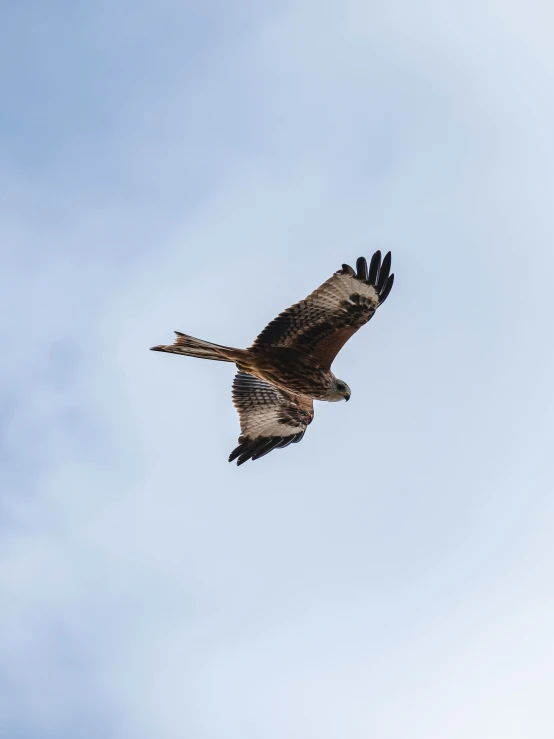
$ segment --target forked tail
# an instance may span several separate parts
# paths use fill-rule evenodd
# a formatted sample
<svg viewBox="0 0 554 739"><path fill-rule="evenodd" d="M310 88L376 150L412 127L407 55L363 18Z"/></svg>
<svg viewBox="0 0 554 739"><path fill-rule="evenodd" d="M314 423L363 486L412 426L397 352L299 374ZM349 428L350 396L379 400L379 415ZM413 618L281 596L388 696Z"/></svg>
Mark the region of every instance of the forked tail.
<svg viewBox="0 0 554 739"><path fill-rule="evenodd" d="M218 361L231 362L239 361L247 353L246 350L236 349L215 344L192 337L176 331L176 339L173 345L160 345L150 348L153 351L165 352Z"/></svg>

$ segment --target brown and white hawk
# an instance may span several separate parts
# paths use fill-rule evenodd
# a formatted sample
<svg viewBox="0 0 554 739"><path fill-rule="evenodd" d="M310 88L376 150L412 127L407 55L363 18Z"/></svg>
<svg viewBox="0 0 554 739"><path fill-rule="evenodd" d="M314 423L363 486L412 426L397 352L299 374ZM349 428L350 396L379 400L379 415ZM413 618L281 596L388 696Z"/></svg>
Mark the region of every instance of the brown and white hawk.
<svg viewBox="0 0 554 739"><path fill-rule="evenodd" d="M237 460L238 466L250 459L255 460L275 449L300 441L314 416L313 400L336 401L350 398L350 387L331 372L331 366L340 349L355 332L372 318L375 312L388 296L393 286L394 276L391 272L391 252L381 259L381 251L376 251L368 265L364 257L357 258L356 270L346 264L305 299L285 310L266 327L247 350L213 344L178 332L175 344L154 346L151 350L234 363L239 370L233 382L233 401L240 417L241 434L239 444L229 457L229 461Z"/></svg>

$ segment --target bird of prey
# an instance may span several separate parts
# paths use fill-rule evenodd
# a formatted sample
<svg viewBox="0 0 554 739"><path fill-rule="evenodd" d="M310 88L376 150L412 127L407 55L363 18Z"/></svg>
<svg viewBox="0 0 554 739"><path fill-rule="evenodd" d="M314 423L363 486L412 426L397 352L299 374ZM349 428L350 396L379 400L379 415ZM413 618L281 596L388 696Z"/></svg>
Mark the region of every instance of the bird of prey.
<svg viewBox="0 0 554 739"><path fill-rule="evenodd" d="M293 305L268 324L248 349L240 349L214 344L177 332L174 344L153 346L151 350L234 363L238 370L233 383L233 402L239 414L241 431L238 445L228 458L240 465L249 460L256 460L273 450L300 441L314 416L313 400L330 401L349 400L351 392L347 384L332 373L331 366L340 349L357 330L371 319L380 305L386 300L393 286L390 252L381 260L381 251L376 251L368 267L365 257L358 258L355 269L346 264L305 299Z"/></svg>

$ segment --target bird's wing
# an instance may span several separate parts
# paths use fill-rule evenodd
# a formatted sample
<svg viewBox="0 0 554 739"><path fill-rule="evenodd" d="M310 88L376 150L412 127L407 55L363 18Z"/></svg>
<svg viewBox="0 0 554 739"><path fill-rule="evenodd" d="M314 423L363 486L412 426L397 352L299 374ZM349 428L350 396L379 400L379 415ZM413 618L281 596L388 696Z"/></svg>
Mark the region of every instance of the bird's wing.
<svg viewBox="0 0 554 739"><path fill-rule="evenodd" d="M285 391L244 372L238 372L233 381L233 401L240 418L241 433L239 444L229 457L230 462L236 459L238 466L250 459L256 460L276 448L281 448L301 440L314 414L312 399Z"/></svg>
<svg viewBox="0 0 554 739"><path fill-rule="evenodd" d="M325 367L329 368L337 354L349 338L372 317L377 309L387 298L393 286L394 275L390 273L391 263L390 251L381 261L381 251L376 251L368 266L364 257L357 259L356 270L346 264L330 278L305 299L287 309L271 322L256 339L252 347L282 346L300 349L311 355Z"/></svg>

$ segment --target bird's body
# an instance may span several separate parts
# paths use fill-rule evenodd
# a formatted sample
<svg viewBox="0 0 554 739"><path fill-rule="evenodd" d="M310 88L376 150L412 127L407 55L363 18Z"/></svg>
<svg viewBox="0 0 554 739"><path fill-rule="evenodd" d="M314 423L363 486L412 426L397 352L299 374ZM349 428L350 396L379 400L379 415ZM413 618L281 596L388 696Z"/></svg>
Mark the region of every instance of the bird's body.
<svg viewBox="0 0 554 739"><path fill-rule="evenodd" d="M313 400L336 401L351 398L348 386L331 372L331 365L337 353L351 336L370 319L389 294L393 284L394 275L390 274L391 256L389 252L381 262L381 252L375 252L369 266L363 257L358 259L356 272L347 264L307 297L282 313L267 326L248 349L240 349L214 344L176 332L175 344L154 346L152 350L235 363L239 371L233 383L233 400L240 417L242 434L239 438L239 446L230 454L230 462L237 458L237 464L263 456L272 450L300 440L313 417Z"/></svg>
<svg viewBox="0 0 554 739"><path fill-rule="evenodd" d="M331 400L328 396L334 377L333 373L319 362L317 358L298 349L287 347L254 347L249 350L247 360L236 362L237 366L240 371L251 374L279 388L317 400Z"/></svg>

